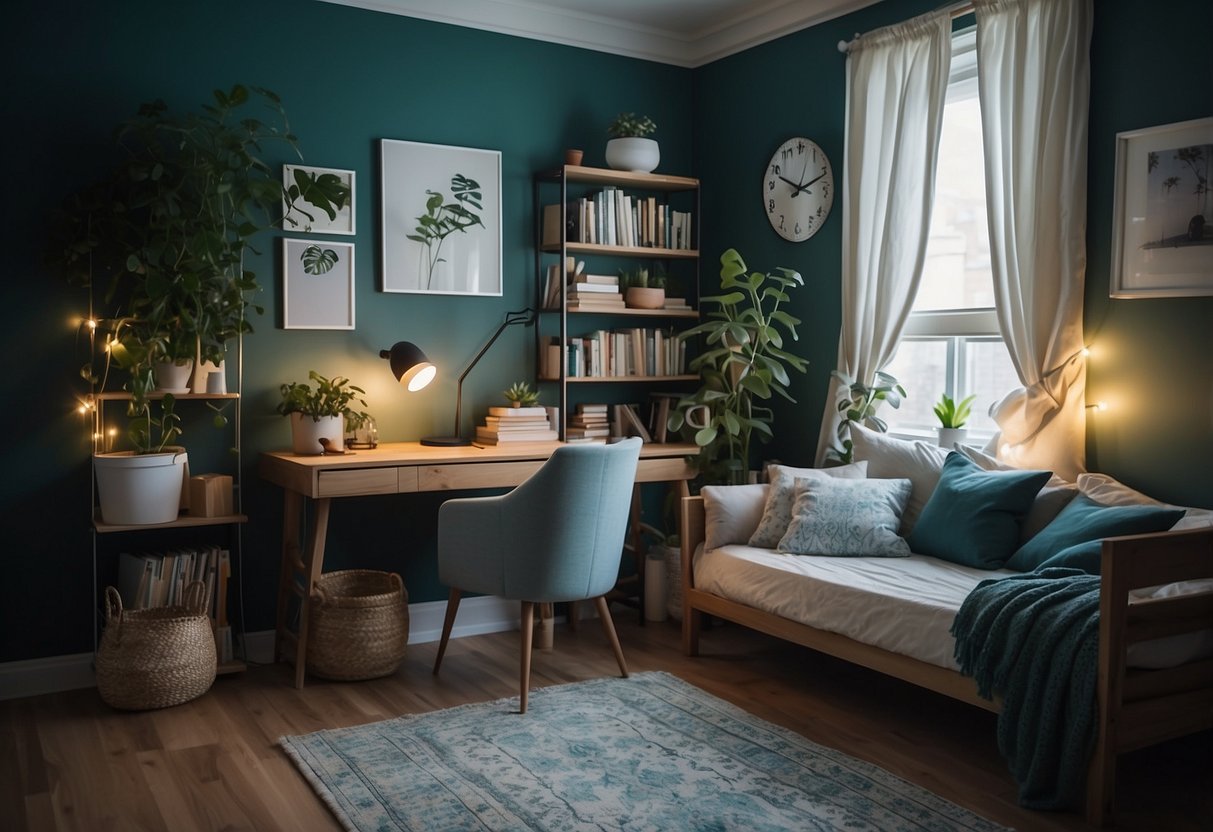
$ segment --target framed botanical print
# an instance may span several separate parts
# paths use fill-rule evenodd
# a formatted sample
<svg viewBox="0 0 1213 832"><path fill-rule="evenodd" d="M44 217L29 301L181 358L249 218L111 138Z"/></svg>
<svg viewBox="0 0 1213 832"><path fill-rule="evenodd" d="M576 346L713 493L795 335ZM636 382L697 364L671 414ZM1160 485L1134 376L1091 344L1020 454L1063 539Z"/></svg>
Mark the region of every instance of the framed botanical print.
<svg viewBox="0 0 1213 832"><path fill-rule="evenodd" d="M1213 117L1117 134L1112 270L1109 295L1120 298L1213 295L1213 191L1209 177L1213 172Z"/></svg>
<svg viewBox="0 0 1213 832"><path fill-rule="evenodd" d="M355 213L355 171L287 164L283 166L283 184L286 189L293 185L301 188L302 194L288 210L284 200L284 218L282 224L284 230L300 233L311 233L341 235L352 235L356 234ZM309 200L307 190L301 187L304 180L296 176L297 171L310 174L317 179L323 177L345 186L349 196L340 208L333 207L336 215L331 219L326 208L330 207L327 199L322 200L325 205L317 205Z"/></svg>
<svg viewBox="0 0 1213 832"><path fill-rule="evenodd" d="M501 155L499 151L383 139L381 143L382 197L382 291L391 292L487 296L502 296L501 235Z"/></svg>
<svg viewBox="0 0 1213 832"><path fill-rule="evenodd" d="M353 330L355 325L354 243L282 238L283 278L283 329Z"/></svg>

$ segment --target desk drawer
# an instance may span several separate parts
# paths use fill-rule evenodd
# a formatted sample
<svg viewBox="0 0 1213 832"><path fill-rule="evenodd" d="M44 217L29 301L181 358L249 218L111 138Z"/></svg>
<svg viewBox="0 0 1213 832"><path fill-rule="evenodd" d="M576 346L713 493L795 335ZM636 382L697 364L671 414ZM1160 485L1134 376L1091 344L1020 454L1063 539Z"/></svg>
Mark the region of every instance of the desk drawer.
<svg viewBox="0 0 1213 832"><path fill-rule="evenodd" d="M542 466L545 460L424 466L418 468L418 490L425 491L452 490L517 486Z"/></svg>
<svg viewBox="0 0 1213 832"><path fill-rule="evenodd" d="M323 471L319 473L318 480L317 494L320 498L376 494L390 494L398 492L398 480L397 469L392 467L340 471Z"/></svg>

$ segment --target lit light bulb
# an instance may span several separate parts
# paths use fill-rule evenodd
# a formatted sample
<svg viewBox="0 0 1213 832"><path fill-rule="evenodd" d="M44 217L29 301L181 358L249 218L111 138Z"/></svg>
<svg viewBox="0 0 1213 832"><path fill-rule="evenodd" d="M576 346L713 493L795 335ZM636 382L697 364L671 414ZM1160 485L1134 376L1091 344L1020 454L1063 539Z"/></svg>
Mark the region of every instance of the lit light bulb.
<svg viewBox="0 0 1213 832"><path fill-rule="evenodd" d="M86 324L90 330L95 331L99 323L94 319L88 319Z"/></svg>
<svg viewBox="0 0 1213 832"><path fill-rule="evenodd" d="M1087 357L1091 356L1091 351L1089 347L1084 347L1081 351L1082 356Z"/></svg>

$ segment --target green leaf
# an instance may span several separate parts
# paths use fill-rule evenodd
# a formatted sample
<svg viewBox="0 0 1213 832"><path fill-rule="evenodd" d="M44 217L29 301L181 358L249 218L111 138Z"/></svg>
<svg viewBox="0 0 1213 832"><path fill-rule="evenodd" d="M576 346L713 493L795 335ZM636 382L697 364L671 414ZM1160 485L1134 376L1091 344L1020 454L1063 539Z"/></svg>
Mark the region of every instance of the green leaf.
<svg viewBox="0 0 1213 832"><path fill-rule="evenodd" d="M318 245L313 244L309 246L301 253L300 258L304 265L304 272L311 275L318 275L327 273L333 269L339 261L339 255L332 249L323 249Z"/></svg>

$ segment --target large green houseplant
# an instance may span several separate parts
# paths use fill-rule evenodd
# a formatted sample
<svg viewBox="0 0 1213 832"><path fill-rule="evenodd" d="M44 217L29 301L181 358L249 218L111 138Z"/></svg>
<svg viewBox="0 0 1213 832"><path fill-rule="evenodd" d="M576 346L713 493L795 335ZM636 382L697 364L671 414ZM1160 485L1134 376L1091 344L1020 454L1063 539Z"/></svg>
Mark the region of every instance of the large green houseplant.
<svg viewBox="0 0 1213 832"><path fill-rule="evenodd" d="M346 431L352 431L367 423L371 417L363 408L367 406L364 389L352 384L348 378L343 376L326 377L313 370L309 374L309 379L314 385L304 382L291 382L280 385L281 399L276 409L279 414L290 417L292 432L292 447L295 453L320 454L324 449L321 439L327 440L331 448L342 449Z"/></svg>
<svg viewBox="0 0 1213 832"><path fill-rule="evenodd" d="M159 361L193 359L221 362L229 340L252 331L247 311L263 312L253 299L259 288L255 274L244 266L254 235L277 225L292 207L309 217L321 210L333 218L349 197L348 188L334 177L319 177L296 169L294 181L284 185L278 170L261 157L274 142L298 156L297 138L291 134L280 99L268 90L237 85L227 91L215 90L212 101L196 112L174 113L161 100L142 105L135 116L120 124L115 135L121 157L104 178L68 198L52 253L71 281L90 287L99 309L98 334L102 344L83 371L92 384L105 384L111 361L126 372L125 389L132 394L130 441L139 452L153 451L169 434L149 429L157 420L152 414L153 368ZM270 111L270 121L243 115L245 107L257 99Z"/></svg>
<svg viewBox="0 0 1213 832"><path fill-rule="evenodd" d="M672 430L689 432L700 450L699 469L705 483L745 483L751 459L752 438L756 432L764 442L772 436L773 411L761 403L776 394L794 403L788 391L789 369L804 373L808 361L784 349L785 335L797 341L796 327L801 321L779 307L790 301L789 291L804 284L800 273L781 267L771 273L749 272L740 254L732 248L722 254L720 276L723 294L701 298L701 306L714 305L718 308L707 313L708 320L682 333L683 340L704 334L707 348L691 362L691 369L699 371L703 385L695 393L680 400L667 425Z"/></svg>

